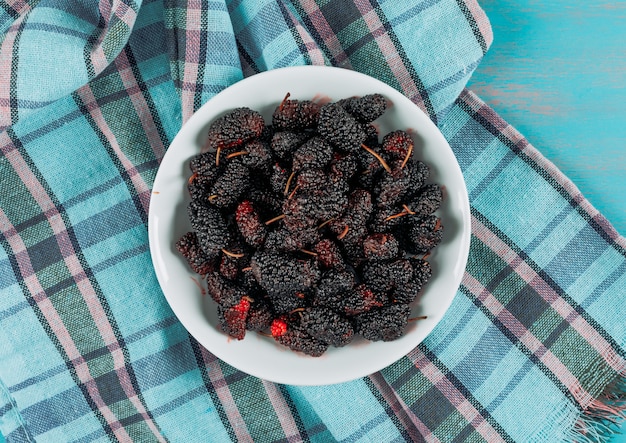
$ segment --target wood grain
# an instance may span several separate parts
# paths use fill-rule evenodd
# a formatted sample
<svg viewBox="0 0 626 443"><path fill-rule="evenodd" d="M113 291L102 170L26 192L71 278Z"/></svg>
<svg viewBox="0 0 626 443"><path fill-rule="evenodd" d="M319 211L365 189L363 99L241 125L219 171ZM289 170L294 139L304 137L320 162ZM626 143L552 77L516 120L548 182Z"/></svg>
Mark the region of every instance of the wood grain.
<svg viewBox="0 0 626 443"><path fill-rule="evenodd" d="M470 81L469 87L486 101L575 183L587 198L614 226L623 236L626 232L626 1L604 2L575 2L560 0L539 1L479 0L491 21L494 32L494 43Z"/></svg>

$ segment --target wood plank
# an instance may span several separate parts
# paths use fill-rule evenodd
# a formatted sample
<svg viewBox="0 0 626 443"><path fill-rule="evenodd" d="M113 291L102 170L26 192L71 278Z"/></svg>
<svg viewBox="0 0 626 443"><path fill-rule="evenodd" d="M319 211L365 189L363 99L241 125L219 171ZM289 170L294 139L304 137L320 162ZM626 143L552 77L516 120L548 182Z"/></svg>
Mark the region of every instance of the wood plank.
<svg viewBox="0 0 626 443"><path fill-rule="evenodd" d="M602 212L622 235L626 232L626 24L626 1L606 2L571 2L563 0L517 2L512 0L482 0L481 4L491 21L494 32L494 43L470 81L469 87L485 100L573 181L596 208Z"/></svg>

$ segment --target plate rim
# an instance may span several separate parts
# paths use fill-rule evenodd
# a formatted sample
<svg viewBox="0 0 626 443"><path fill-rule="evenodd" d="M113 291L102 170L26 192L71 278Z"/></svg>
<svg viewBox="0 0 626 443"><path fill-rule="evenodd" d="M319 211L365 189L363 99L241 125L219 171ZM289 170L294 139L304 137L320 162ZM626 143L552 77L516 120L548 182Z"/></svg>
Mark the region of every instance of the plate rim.
<svg viewBox="0 0 626 443"><path fill-rule="evenodd" d="M429 336L451 306L460 285L463 273L467 264L471 235L471 218L469 200L466 183L454 152L441 132L424 111L412 102L403 94L380 80L366 74L339 67L307 65L274 69L259 73L239 81L221 91L201 106L181 127L169 146L161 161L153 182L150 209L148 215L148 231L150 255L160 288L170 307L182 325L201 345L218 358L243 372L265 380L285 384L303 386L319 386L345 382L357 379L382 369L394 363L420 344ZM351 375L330 377L328 381L303 380L287 376L272 377L254 367L241 368L229 356L205 344L201 337L196 336L194 327L190 327L182 317L181 311L166 288L167 284L160 260L162 252L158 242L159 220L153 209L153 201L158 201L159 187L163 179L162 166L175 156L175 149L185 137L187 131L199 124L206 126L209 122L204 115L206 110L221 98L246 87L249 83L262 82L267 78L293 72L295 76L300 71L307 71L312 74L326 72L322 75L346 75L376 83L384 90L383 94L388 98L389 93L411 103L414 109L422 114L430 128L448 150L454 160L453 168L461 185L457 190L462 206L459 217L463 222L459 234L461 239L456 266L462 268L455 273L454 290L442 306L439 317L420 340L414 343L410 348L397 357L374 370L354 371ZM184 189L179 193L184 197ZM176 241L172 237L171 244ZM177 257L181 262L183 257Z"/></svg>

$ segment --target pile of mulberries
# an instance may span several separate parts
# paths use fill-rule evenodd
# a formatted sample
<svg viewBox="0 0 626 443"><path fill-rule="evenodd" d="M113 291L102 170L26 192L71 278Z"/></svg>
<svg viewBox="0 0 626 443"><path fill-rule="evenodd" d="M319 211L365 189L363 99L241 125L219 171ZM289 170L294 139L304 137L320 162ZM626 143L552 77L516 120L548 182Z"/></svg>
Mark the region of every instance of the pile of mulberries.
<svg viewBox="0 0 626 443"><path fill-rule="evenodd" d="M274 111L269 125L258 112L247 108L237 108L217 119L208 129L207 150L190 160L188 215L192 229L174 245L192 269L206 280L208 294L215 300L221 329L232 338L243 339L247 331L256 331L297 352L318 356L331 347L345 346L357 336L374 341L391 341L402 336L410 319L411 308L433 273L427 259L432 249L442 241L443 226L436 212L443 200L442 187L429 181L430 168L415 157L412 135L400 129L380 136L374 121L386 111L387 101L379 93L322 104L311 100L293 100L287 95Z"/></svg>

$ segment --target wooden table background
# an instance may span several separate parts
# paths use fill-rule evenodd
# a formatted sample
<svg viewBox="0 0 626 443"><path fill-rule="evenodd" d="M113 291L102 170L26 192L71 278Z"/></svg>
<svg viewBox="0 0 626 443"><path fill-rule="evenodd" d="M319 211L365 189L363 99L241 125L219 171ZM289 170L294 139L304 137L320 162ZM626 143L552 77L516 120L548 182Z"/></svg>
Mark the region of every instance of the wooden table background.
<svg viewBox="0 0 626 443"><path fill-rule="evenodd" d="M626 0L603 1L593 0L478 0L490 19L494 34L494 43L470 81L469 87L491 106L508 122L516 128L541 152L574 182L586 197L613 225L622 235L626 235ZM610 443L626 443L626 423L621 428L622 435L613 438Z"/></svg>

